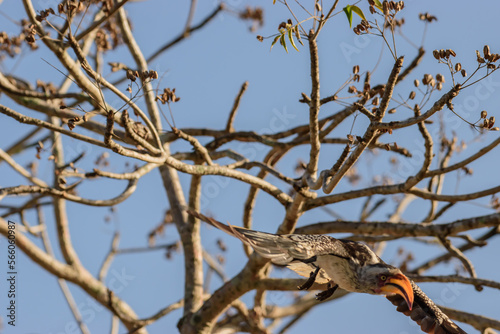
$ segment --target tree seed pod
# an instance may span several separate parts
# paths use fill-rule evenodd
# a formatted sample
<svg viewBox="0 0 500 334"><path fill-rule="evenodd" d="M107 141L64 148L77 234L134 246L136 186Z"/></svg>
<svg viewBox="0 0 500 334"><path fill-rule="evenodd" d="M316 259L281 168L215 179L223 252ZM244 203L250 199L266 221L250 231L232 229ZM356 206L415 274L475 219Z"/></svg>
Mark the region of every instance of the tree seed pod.
<svg viewBox="0 0 500 334"><path fill-rule="evenodd" d="M376 105L375 106L379 105L379 98L378 96L376 97L372 100L372 105Z"/></svg>
<svg viewBox="0 0 500 334"><path fill-rule="evenodd" d="M421 82L417 79L414 80L414 85L415 87L419 87L420 83Z"/></svg>
<svg viewBox="0 0 500 334"><path fill-rule="evenodd" d="M438 73L436 76L436 80L441 83L444 83L445 82L445 78L443 77L444 76Z"/></svg>
<svg viewBox="0 0 500 334"><path fill-rule="evenodd" d="M127 69L126 75L127 79L132 80L130 81L135 81L136 79L136 78L133 71L129 69L128 71Z"/></svg>
<svg viewBox="0 0 500 334"><path fill-rule="evenodd" d="M444 49L440 49L439 54L440 52L440 58L445 58L446 56L446 51Z"/></svg>
<svg viewBox="0 0 500 334"><path fill-rule="evenodd" d="M487 115L487 111L486 110L482 110L484 111L481 111L480 117L483 119L486 119Z"/></svg>
<svg viewBox="0 0 500 334"><path fill-rule="evenodd" d="M489 126L490 128L494 125L495 121L495 117L493 116L492 115L489 119L489 124L490 122Z"/></svg>
<svg viewBox="0 0 500 334"><path fill-rule="evenodd" d="M462 69L461 63L456 63L455 67L455 71L458 72Z"/></svg>
<svg viewBox="0 0 500 334"><path fill-rule="evenodd" d="M393 108L389 110L388 113L390 114L394 114L396 112L396 108Z"/></svg>
<svg viewBox="0 0 500 334"><path fill-rule="evenodd" d="M440 52L438 50L434 50L433 53L434 58L438 60L440 59Z"/></svg>
<svg viewBox="0 0 500 334"><path fill-rule="evenodd" d="M353 67L353 74L357 74L359 71L359 65L357 65Z"/></svg>
<svg viewBox="0 0 500 334"><path fill-rule="evenodd" d="M489 58L490 54L490 49L488 45L485 45L483 49L484 57L485 58Z"/></svg>
<svg viewBox="0 0 500 334"><path fill-rule="evenodd" d="M465 77L467 76L467 73L465 69L462 69L461 72L462 76Z"/></svg>
<svg viewBox="0 0 500 334"><path fill-rule="evenodd" d="M447 49L445 52L445 56L447 59L451 56L451 52L450 49Z"/></svg>
<svg viewBox="0 0 500 334"><path fill-rule="evenodd" d="M478 50L476 50L477 62L480 63L485 63L485 61L483 57L482 58Z"/></svg>
<svg viewBox="0 0 500 334"><path fill-rule="evenodd" d="M416 95L415 91L411 91L409 95L409 99L412 100L414 99Z"/></svg>
<svg viewBox="0 0 500 334"><path fill-rule="evenodd" d="M456 54L454 50L450 49L449 49L451 56L456 57Z"/></svg>
<svg viewBox="0 0 500 334"><path fill-rule="evenodd" d="M422 82L425 85L431 84L430 83L433 79L432 75L430 74L424 74L424 76Z"/></svg>

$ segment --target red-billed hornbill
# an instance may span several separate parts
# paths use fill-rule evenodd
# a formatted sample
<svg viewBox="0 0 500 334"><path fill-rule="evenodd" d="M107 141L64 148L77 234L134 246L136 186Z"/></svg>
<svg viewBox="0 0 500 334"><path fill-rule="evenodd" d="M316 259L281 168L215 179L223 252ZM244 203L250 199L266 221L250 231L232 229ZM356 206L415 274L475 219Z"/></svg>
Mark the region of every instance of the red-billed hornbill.
<svg viewBox="0 0 500 334"><path fill-rule="evenodd" d="M409 280L399 269L386 263L381 259L366 245L355 241L338 239L325 235L301 235L297 234L279 235L256 231L228 225L189 209L188 213L239 239L246 244L250 246L260 255L271 260L273 264L286 266L301 275L309 279L297 289L309 289L315 282L322 283L328 283L328 289L318 294L317 299L321 301L331 297L338 287L351 292L385 295L393 304L397 306L397 310L410 317L419 324L424 332L436 334L467 334L450 320L414 282Z"/></svg>

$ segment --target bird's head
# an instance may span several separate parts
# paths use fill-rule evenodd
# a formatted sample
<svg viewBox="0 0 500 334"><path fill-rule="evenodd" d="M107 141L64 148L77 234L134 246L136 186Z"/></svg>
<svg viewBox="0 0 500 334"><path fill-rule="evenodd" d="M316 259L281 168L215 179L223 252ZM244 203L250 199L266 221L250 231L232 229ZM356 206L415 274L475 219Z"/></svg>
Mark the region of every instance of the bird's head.
<svg viewBox="0 0 500 334"><path fill-rule="evenodd" d="M387 295L397 294L403 297L411 311L412 308L414 297L412 285L409 280L399 269L384 263L367 266L363 274L366 287L371 290L370 292L374 294Z"/></svg>

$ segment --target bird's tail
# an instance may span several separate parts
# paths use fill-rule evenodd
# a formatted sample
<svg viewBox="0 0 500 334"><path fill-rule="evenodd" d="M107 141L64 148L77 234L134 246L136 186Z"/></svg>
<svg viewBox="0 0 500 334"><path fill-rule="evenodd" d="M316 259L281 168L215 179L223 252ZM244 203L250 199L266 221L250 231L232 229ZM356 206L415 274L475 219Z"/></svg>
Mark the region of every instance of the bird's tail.
<svg viewBox="0 0 500 334"><path fill-rule="evenodd" d="M252 245L251 241L243 234L237 230L241 230L241 228L236 228L231 225L227 225L212 218L204 215L196 211L190 209L186 209L187 213L225 232L230 235L239 239L246 244Z"/></svg>
<svg viewBox="0 0 500 334"><path fill-rule="evenodd" d="M227 225L212 218L190 209L187 209L187 213L223 231L232 236L236 237L244 243L252 247L257 253L266 258L271 259L272 262L277 264L284 265L290 262L293 258L288 254L290 253L286 249L293 246L293 241L278 235L246 229L240 227L236 227L231 225Z"/></svg>

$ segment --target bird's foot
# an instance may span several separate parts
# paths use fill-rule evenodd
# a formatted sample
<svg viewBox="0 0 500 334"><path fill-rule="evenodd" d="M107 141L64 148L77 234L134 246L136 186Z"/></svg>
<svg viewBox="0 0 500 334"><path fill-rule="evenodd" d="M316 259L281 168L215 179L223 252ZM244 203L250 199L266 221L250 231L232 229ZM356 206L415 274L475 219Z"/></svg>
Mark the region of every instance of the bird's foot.
<svg viewBox="0 0 500 334"><path fill-rule="evenodd" d="M338 285L336 284L332 286L332 284L330 283L328 283L328 289L319 293L316 295L316 299L319 301L323 301L327 299L332 296L338 287Z"/></svg>
<svg viewBox="0 0 500 334"><path fill-rule="evenodd" d="M320 268L318 266L313 273L312 271L310 274L310 276L305 283L299 286L298 287L299 290L308 290L313 285L315 281Z"/></svg>

